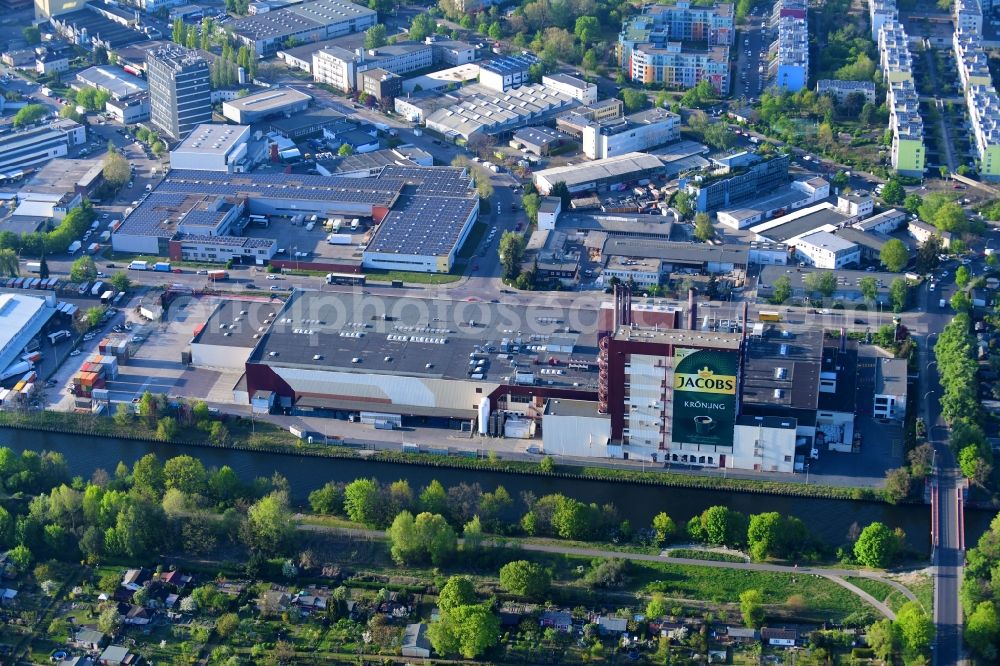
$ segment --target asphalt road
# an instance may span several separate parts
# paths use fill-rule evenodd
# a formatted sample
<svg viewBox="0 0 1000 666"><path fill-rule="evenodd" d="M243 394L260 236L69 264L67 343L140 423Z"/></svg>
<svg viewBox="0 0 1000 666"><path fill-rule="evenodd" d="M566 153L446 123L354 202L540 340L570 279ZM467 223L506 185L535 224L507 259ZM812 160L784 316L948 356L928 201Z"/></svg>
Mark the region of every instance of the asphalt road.
<svg viewBox="0 0 1000 666"><path fill-rule="evenodd" d="M768 2L754 8L766 11L748 15L745 24L739 29L738 36L739 41L733 48L736 54L736 60L732 87L732 97L736 99L749 99L758 97L763 89L767 72L767 52L770 42L766 29L761 29L761 23L766 21L765 14L770 8ZM763 74L758 70L762 64L764 68Z"/></svg>

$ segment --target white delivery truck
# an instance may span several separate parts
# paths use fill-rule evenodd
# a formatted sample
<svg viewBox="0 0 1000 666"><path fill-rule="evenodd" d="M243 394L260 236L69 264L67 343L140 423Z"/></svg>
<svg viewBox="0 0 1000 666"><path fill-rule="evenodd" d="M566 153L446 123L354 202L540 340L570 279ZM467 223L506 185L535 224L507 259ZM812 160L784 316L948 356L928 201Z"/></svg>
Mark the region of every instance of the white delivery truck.
<svg viewBox="0 0 1000 666"><path fill-rule="evenodd" d="M144 261L136 260L130 263L128 267L131 270L137 270L144 271L148 270L148 262Z"/></svg>

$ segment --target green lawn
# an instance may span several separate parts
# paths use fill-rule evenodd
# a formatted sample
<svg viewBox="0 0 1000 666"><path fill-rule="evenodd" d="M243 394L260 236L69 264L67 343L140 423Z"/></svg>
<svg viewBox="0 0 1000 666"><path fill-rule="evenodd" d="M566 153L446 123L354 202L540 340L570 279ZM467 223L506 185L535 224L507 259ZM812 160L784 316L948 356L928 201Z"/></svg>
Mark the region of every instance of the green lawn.
<svg viewBox="0 0 1000 666"><path fill-rule="evenodd" d="M367 271L365 274L368 280L376 282L390 282L394 280L401 280L406 283L428 284L435 285L446 284L455 282L461 279L461 275L446 273L430 273L399 271Z"/></svg>
<svg viewBox="0 0 1000 666"><path fill-rule="evenodd" d="M725 562L746 562L748 558L738 555L711 551L690 549L673 549L669 551L669 556L679 558L695 559Z"/></svg>
<svg viewBox="0 0 1000 666"><path fill-rule="evenodd" d="M879 581L863 577L852 577L845 577L845 580L863 590L872 596L877 600L883 602L893 594L901 594L889 584Z"/></svg>

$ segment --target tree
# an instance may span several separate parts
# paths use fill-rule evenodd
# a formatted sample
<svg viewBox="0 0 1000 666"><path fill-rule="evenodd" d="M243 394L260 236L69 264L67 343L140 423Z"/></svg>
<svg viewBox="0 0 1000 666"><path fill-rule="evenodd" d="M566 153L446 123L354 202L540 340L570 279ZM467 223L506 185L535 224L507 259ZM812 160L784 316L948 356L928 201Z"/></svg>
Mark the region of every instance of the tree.
<svg viewBox="0 0 1000 666"><path fill-rule="evenodd" d="M870 302L876 299L878 292L878 283L876 279L870 276L866 276L858 281L858 287L865 301Z"/></svg>
<svg viewBox="0 0 1000 666"><path fill-rule="evenodd" d="M786 518L775 512L751 515L747 532L747 542L751 556L755 560L760 561L770 557L785 557L801 549L807 540L807 533L805 527L799 519L792 517Z"/></svg>
<svg viewBox="0 0 1000 666"><path fill-rule="evenodd" d="M694 235L699 239L703 241L708 241L714 238L716 234L715 230L711 222L709 215L705 213L697 213L694 219Z"/></svg>
<svg viewBox="0 0 1000 666"><path fill-rule="evenodd" d="M243 532L243 540L251 550L270 556L282 552L291 540L294 528L291 522L291 513L288 507L288 498L284 492L273 492L251 505L248 511L246 526Z"/></svg>
<svg viewBox="0 0 1000 666"><path fill-rule="evenodd" d="M432 513L444 515L448 512L447 499L447 493L441 483L436 480L432 480L427 486L422 489L418 499L419 506L422 511Z"/></svg>
<svg viewBox="0 0 1000 666"><path fill-rule="evenodd" d="M762 626L765 617L765 612L763 606L763 595L760 590L750 589L741 593L739 597L741 613L745 626L754 628Z"/></svg>
<svg viewBox="0 0 1000 666"><path fill-rule="evenodd" d="M899 545L896 535L883 523L876 521L864 528L854 546L854 556L863 565L875 568L885 568L892 562Z"/></svg>
<svg viewBox="0 0 1000 666"><path fill-rule="evenodd" d="M525 249L525 241L522 234L512 231L505 231L501 237L498 250L501 265L505 279L511 279L519 273L521 261L523 257Z"/></svg>
<svg viewBox="0 0 1000 666"><path fill-rule="evenodd" d="M14 116L13 123L15 127L22 127L33 124L48 116L49 112L47 108L40 104L32 104L24 105Z"/></svg>
<svg viewBox="0 0 1000 666"><path fill-rule="evenodd" d="M342 512L344 499L342 486L329 482L322 487L311 492L308 497L309 504L315 513L326 514L338 514Z"/></svg>
<svg viewBox="0 0 1000 666"><path fill-rule="evenodd" d="M932 234L919 246L916 262L916 268L919 273L926 273L936 268L939 262L939 257L943 248L941 237L936 234Z"/></svg>
<svg viewBox="0 0 1000 666"><path fill-rule="evenodd" d="M915 193L907 196L906 197L903 203L904 209L911 214L917 214L918 211L923 200L921 196Z"/></svg>
<svg viewBox="0 0 1000 666"><path fill-rule="evenodd" d="M463 551L468 552L476 552L480 547L484 537L482 525L478 516L474 516L471 520L466 523L463 528Z"/></svg>
<svg viewBox="0 0 1000 666"><path fill-rule="evenodd" d="M925 442L911 450L907 455L911 474L916 479L923 479L931 472L933 459L933 448L930 444Z"/></svg>
<svg viewBox="0 0 1000 666"><path fill-rule="evenodd" d="M965 312L971 309L972 303L968 295L962 291L958 291L953 294L949 301L950 306L957 312Z"/></svg>
<svg viewBox="0 0 1000 666"><path fill-rule="evenodd" d="M70 279L75 282L81 282L93 280L97 277L97 269L93 258L89 256L84 256L75 260L71 266L70 275Z"/></svg>
<svg viewBox="0 0 1000 666"><path fill-rule="evenodd" d="M367 49L375 49L383 46L386 44L387 38L386 28L384 24L378 23L368 29L365 33L364 47Z"/></svg>
<svg viewBox="0 0 1000 666"><path fill-rule="evenodd" d="M207 473L201 461L188 455L181 455L169 459L164 466L163 475L165 488L175 488L190 496L205 494L208 482Z"/></svg>
<svg viewBox="0 0 1000 666"><path fill-rule="evenodd" d="M970 280L970 273L967 267L962 265L956 269L955 278L956 283L959 287L964 288L967 286Z"/></svg>
<svg viewBox="0 0 1000 666"><path fill-rule="evenodd" d="M709 81L703 79L694 86L685 92L680 101L681 106L688 108L700 108L706 106L718 97L717 91Z"/></svg>
<svg viewBox="0 0 1000 666"><path fill-rule="evenodd" d="M137 460L133 467L132 474L132 480L135 487L150 491L155 494L159 494L164 489L164 471L163 466L155 454L150 453Z"/></svg>
<svg viewBox="0 0 1000 666"><path fill-rule="evenodd" d="M232 635L239 626L239 616L235 613L226 613L219 617L215 623L215 629L221 638L225 639Z"/></svg>
<svg viewBox="0 0 1000 666"><path fill-rule="evenodd" d="M158 421L157 426L157 437L162 440L167 442L171 441L175 438L178 431L178 425L176 419L170 416L165 416Z"/></svg>
<svg viewBox="0 0 1000 666"><path fill-rule="evenodd" d="M561 205L561 209L567 212L570 208L572 197L568 187L564 181L558 181L552 185L549 192L549 196L560 198Z"/></svg>
<svg viewBox="0 0 1000 666"><path fill-rule="evenodd" d="M901 272L910 260L909 251L903 242L895 238L891 238L885 243L880 251L880 261L890 272Z"/></svg>
<svg viewBox="0 0 1000 666"><path fill-rule="evenodd" d="M772 294L769 300L773 304L782 304L788 300L792 294L792 290L791 281L789 277L783 275L774 280L772 287Z"/></svg>
<svg viewBox="0 0 1000 666"><path fill-rule="evenodd" d="M548 591L551 584L551 576L547 570L538 564L523 560L517 560L505 564L500 570L499 575L500 585L507 591L518 596L541 600Z"/></svg>
<svg viewBox="0 0 1000 666"><path fill-rule="evenodd" d="M230 434L228 429L225 424L219 421L216 421L211 424L209 431L209 440L214 444L221 446L228 444L230 439Z"/></svg>
<svg viewBox="0 0 1000 666"><path fill-rule="evenodd" d="M600 23L596 16L581 16L576 19L574 29L574 33L581 43L585 45L592 43L600 36Z"/></svg>
<svg viewBox="0 0 1000 666"><path fill-rule="evenodd" d="M662 594L654 594L646 608L646 615L647 619L652 620L660 618L668 614L670 608L667 601Z"/></svg>
<svg viewBox="0 0 1000 666"><path fill-rule="evenodd" d="M648 99L644 91L633 89L624 89L621 93L625 108L627 113L634 113L644 108L648 104Z"/></svg>
<svg viewBox="0 0 1000 666"><path fill-rule="evenodd" d="M896 651L898 643L898 634L891 620L887 619L882 619L869 626L866 633L868 645L881 660L888 663L893 653Z"/></svg>
<svg viewBox="0 0 1000 666"><path fill-rule="evenodd" d="M803 280L803 286L811 293L818 293L824 297L830 298L837 289L837 278L834 272L823 270L815 270L804 275Z"/></svg>
<svg viewBox="0 0 1000 666"><path fill-rule="evenodd" d="M50 276L50 269L46 259L43 255L40 259L39 274L40 279L48 279Z"/></svg>
<svg viewBox="0 0 1000 666"><path fill-rule="evenodd" d="M23 28L22 29L22 35L29 46L39 44L41 40L41 34L39 28L35 26L28 26Z"/></svg>
<svg viewBox="0 0 1000 666"><path fill-rule="evenodd" d="M901 312L906 308L909 291L909 286L907 282L904 278L896 278L890 285L889 291L890 293L890 301L893 308L894 312Z"/></svg>
<svg viewBox="0 0 1000 666"><path fill-rule="evenodd" d="M426 11L415 15L412 20L409 28L408 35L410 40L418 42L423 42L427 36L433 34L437 26L433 18Z"/></svg>
<svg viewBox="0 0 1000 666"><path fill-rule="evenodd" d="M891 504L895 504L909 497L912 479L907 469L902 467L895 469L891 469L886 472L886 477L883 494L886 500Z"/></svg>
<svg viewBox="0 0 1000 666"><path fill-rule="evenodd" d="M99 631L114 636L121 627L123 619L116 607L109 607L102 611L98 618L97 626Z"/></svg>
<svg viewBox="0 0 1000 666"><path fill-rule="evenodd" d="M338 150L338 156L345 157L349 156L354 154L354 147L347 143L343 143Z"/></svg>
<svg viewBox="0 0 1000 666"><path fill-rule="evenodd" d="M361 523L369 527L376 527L384 524L385 518L383 514L383 504L378 482L373 479L357 479L346 486L344 490L344 504L347 515L353 521Z"/></svg>
<svg viewBox="0 0 1000 666"><path fill-rule="evenodd" d="M59 114L60 117L72 120L79 123L83 123L85 117L76 109L75 105L68 104L60 109Z"/></svg>
<svg viewBox="0 0 1000 666"><path fill-rule="evenodd" d="M888 181L883 188L881 195L883 202L887 205L899 205L903 203L906 196L906 192L898 179L894 178Z"/></svg>
<svg viewBox="0 0 1000 666"><path fill-rule="evenodd" d="M112 188L116 189L128 182L131 177L131 169L127 159L121 153L116 150L112 143L105 157L103 169L103 175L105 180Z"/></svg>
<svg viewBox="0 0 1000 666"><path fill-rule="evenodd" d="M93 306L84 311L84 320L89 328L94 328L99 324L105 310L98 306Z"/></svg>
<svg viewBox="0 0 1000 666"><path fill-rule="evenodd" d="M442 610L441 618L429 626L428 636L435 650L440 654L447 655L456 653L467 659L474 659L496 644L500 636L500 626L499 619L486 604L461 605L446 612Z"/></svg>
<svg viewBox="0 0 1000 666"><path fill-rule="evenodd" d="M19 262L17 254L13 249L6 248L0 250L0 274L4 274L10 277L18 277L20 270Z"/></svg>
<svg viewBox="0 0 1000 666"><path fill-rule="evenodd" d="M703 539L708 543L715 545L739 545L744 541L747 530L747 520L743 514L732 510L727 507L717 505L704 510L699 518L700 528Z"/></svg>
<svg viewBox="0 0 1000 666"><path fill-rule="evenodd" d="M415 519L409 511L403 511L397 515L387 532L390 543L390 551L394 560L402 564L429 560L435 565L440 565L456 551L457 538L453 529L440 514L420 513Z"/></svg>
<svg viewBox="0 0 1000 666"><path fill-rule="evenodd" d="M660 512L653 518L652 525L657 541L660 545L664 545L670 541L675 535L677 530L676 525L671 517L664 512Z"/></svg>
<svg viewBox="0 0 1000 666"><path fill-rule="evenodd" d="M976 605L975 609L966 621L965 636L966 641L971 648L986 660L995 661L1000 650L1000 620L995 605L988 601L982 601Z"/></svg>
<svg viewBox="0 0 1000 666"><path fill-rule="evenodd" d="M935 633L933 621L923 609L919 602L911 601L903 605L897 613L896 626L900 633L905 651L912 655L928 654Z"/></svg>
<svg viewBox="0 0 1000 666"><path fill-rule="evenodd" d="M501 25L499 21L494 21L490 26L487 34L491 39L495 41L499 41L503 36L503 31Z"/></svg>
<svg viewBox="0 0 1000 666"><path fill-rule="evenodd" d="M474 586L471 578L464 576L451 576L445 584L440 590L438 596L438 607L443 612L447 612L455 608L466 605L474 604L476 601L476 595Z"/></svg>

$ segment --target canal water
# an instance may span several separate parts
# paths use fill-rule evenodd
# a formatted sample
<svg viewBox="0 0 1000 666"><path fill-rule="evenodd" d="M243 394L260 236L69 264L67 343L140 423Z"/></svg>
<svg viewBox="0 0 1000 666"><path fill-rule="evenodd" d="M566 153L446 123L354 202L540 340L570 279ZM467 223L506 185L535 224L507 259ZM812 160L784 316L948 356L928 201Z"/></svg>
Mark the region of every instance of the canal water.
<svg viewBox="0 0 1000 666"><path fill-rule="evenodd" d="M207 468L230 466L244 482L278 472L289 480L293 501L304 502L309 492L329 481L348 482L361 477L372 477L386 483L405 478L416 491L435 478L447 487L464 482L479 482L485 491L502 484L518 502L522 491L531 491L537 496L558 492L585 502L613 503L621 516L636 527L649 525L656 512L665 511L681 526L708 507L721 504L746 514L774 511L801 518L814 535L835 546L844 542L853 525L863 527L876 519L906 532L911 549L928 550L930 508L920 505L891 506L881 503L754 494L708 489L686 489L589 480L525 476L474 470L437 468L349 459L308 457L102 438L89 436L4 429L0 427L0 444L18 451L25 449L57 451L64 455L72 474L88 478L98 467L112 473L120 460L130 466L139 458L152 451L162 459L185 454L199 458ZM972 510L966 513L966 541L971 547L988 527L994 512Z"/></svg>

